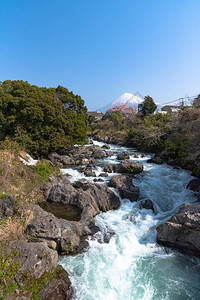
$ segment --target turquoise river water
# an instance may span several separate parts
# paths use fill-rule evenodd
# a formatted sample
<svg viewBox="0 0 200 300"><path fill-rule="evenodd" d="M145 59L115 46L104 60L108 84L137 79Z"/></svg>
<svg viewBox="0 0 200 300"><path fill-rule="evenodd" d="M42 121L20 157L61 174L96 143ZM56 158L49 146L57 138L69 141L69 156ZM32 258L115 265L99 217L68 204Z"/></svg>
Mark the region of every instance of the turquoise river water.
<svg viewBox="0 0 200 300"><path fill-rule="evenodd" d="M83 253L73 256L60 257L59 262L68 272L76 294L74 299L83 300L169 300L186 300L191 299L196 300L200 300L200 260L196 258L186 256L176 251L158 245L156 241L156 227L177 212L178 208L182 203L196 201L192 192L186 189L186 185L192 178L189 171L179 170L165 164L159 165L146 163L146 160L152 156L147 154L143 158L141 153L132 148L127 148L120 146L111 145L111 152L119 152L127 150L131 153L131 159L144 162L144 172L136 176L133 180L134 185L140 186L140 197L138 201L133 203L127 200L121 200L121 207L117 210L99 214L95 219L97 224L100 228L101 232L96 239L89 239L89 249ZM103 169L104 164L117 163L116 154L111 157L103 160L99 160L94 168L97 175L101 173ZM150 198L154 203L156 210L155 215L151 210L139 209L139 201ZM63 169L62 172L72 174L71 181L75 181L84 177L82 173L72 169ZM98 241L105 232L115 232L108 243ZM101 146L104 143L94 142L96 144ZM134 154L138 154L138 158L134 158Z"/></svg>

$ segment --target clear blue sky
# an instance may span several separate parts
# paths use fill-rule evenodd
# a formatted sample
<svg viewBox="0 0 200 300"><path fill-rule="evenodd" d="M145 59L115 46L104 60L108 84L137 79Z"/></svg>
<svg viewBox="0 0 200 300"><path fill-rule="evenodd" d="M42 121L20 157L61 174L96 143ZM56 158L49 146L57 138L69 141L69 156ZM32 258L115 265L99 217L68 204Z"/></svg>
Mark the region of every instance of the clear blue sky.
<svg viewBox="0 0 200 300"><path fill-rule="evenodd" d="M60 84L77 94L81 95L89 109L96 109L114 100L125 92L133 93L138 91L143 95L151 95L155 101L160 102L171 100L187 95L194 95L200 92L200 0L194 0L43 0L0 0L0 80L10 79L14 80L21 79L40 86L54 87Z"/></svg>

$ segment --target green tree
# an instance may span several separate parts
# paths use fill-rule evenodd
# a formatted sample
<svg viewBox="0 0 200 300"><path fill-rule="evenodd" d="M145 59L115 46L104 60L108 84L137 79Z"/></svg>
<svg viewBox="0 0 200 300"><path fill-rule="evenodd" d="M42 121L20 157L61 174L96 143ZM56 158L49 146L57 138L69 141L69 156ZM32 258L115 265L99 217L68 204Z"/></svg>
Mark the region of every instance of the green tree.
<svg viewBox="0 0 200 300"><path fill-rule="evenodd" d="M20 143L30 153L37 156L46 156L49 152L57 150L61 148L65 148L75 143L83 143L86 141L87 133L87 109L85 106L84 101L79 95L75 95L66 88L59 86L56 88L41 88L23 81L12 81L8 80L0 83L0 137L2 141L8 136Z"/></svg>
<svg viewBox="0 0 200 300"><path fill-rule="evenodd" d="M145 96L144 101L140 104L138 106L138 110L141 114L142 116L146 116L152 114L157 108L157 106L153 100L150 96Z"/></svg>

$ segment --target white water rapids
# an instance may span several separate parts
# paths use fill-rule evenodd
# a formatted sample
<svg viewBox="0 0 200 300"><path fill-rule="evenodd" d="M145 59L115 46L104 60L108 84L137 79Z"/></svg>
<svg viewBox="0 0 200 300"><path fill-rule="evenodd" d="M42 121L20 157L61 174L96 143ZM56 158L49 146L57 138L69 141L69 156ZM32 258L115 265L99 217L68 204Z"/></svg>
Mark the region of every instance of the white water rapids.
<svg viewBox="0 0 200 300"><path fill-rule="evenodd" d="M73 256L67 256L59 258L59 262L68 272L76 294L74 299L83 300L151 300L185 300L189 299L200 300L200 259L185 256L176 251L159 246L156 241L156 227L177 212L178 208L182 203L196 201L192 192L186 189L186 185L192 178L189 171L179 170L165 164L161 165L150 164L145 162L151 155L146 155L144 157L133 149L111 145L110 151L114 151L119 152L127 150L132 154L131 159L142 161L145 167L144 172L136 176L133 180L134 185L140 186L140 198L137 202L132 203L127 200L121 200L121 207L117 210L99 214L95 219L98 226L100 227L102 235L107 232L114 232L109 243L99 242L99 239L91 239L89 242L89 249L83 253ZM148 198L152 200L156 209L155 215L151 210L138 209L138 201ZM99 161L94 169L97 175L101 173L103 169L104 164L117 163L116 155L110 158ZM75 170L70 169L62 170L63 173L68 173L72 175L71 180L75 181L85 176ZM133 158L134 153L139 154L139 158ZM94 142L96 144L103 145L103 143ZM94 177L89 179L93 181Z"/></svg>

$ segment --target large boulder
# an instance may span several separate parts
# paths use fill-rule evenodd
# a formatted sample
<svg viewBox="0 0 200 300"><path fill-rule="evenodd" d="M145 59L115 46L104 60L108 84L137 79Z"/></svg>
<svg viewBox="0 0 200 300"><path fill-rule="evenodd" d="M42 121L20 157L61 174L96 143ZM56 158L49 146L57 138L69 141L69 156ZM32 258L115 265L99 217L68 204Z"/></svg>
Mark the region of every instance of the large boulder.
<svg viewBox="0 0 200 300"><path fill-rule="evenodd" d="M84 224L79 224L79 222L72 222L63 219L59 219L52 214L45 211L37 205L33 206L34 217L28 224L26 228L25 232L28 236L36 241L41 241L46 242L49 248L56 250L61 254L66 254L75 253L79 252L80 242L80 238L83 234L83 230L85 226Z"/></svg>
<svg viewBox="0 0 200 300"><path fill-rule="evenodd" d="M108 165L104 167L104 172L113 173L111 172L119 173L135 174L141 173L143 170L143 166L142 162L126 160L124 160L118 164Z"/></svg>
<svg viewBox="0 0 200 300"><path fill-rule="evenodd" d="M97 149L97 150L93 152L92 157L96 159L102 159L110 156L111 155L107 152L103 150L99 149Z"/></svg>
<svg viewBox="0 0 200 300"><path fill-rule="evenodd" d="M63 266L58 266L57 274L56 278L53 279L49 281L47 281L47 283L44 288L43 288L39 294L39 297L43 300L69 300L72 298L73 294L73 289L67 273L62 267Z"/></svg>
<svg viewBox="0 0 200 300"><path fill-rule="evenodd" d="M144 209L151 210L154 212L155 212L154 206L152 201L150 199L146 199L146 200L140 202L139 207L140 209Z"/></svg>
<svg viewBox="0 0 200 300"><path fill-rule="evenodd" d="M69 183L61 182L57 184L52 186L49 192L48 196L47 201L54 202L58 202L68 204L68 203L77 205L76 197L77 193L76 189Z"/></svg>
<svg viewBox="0 0 200 300"><path fill-rule="evenodd" d="M110 146L106 144L105 144L100 148L105 149L110 149Z"/></svg>
<svg viewBox="0 0 200 300"><path fill-rule="evenodd" d="M131 158L130 157L129 152L127 151L123 151L123 152L118 154L117 157L118 160L123 160Z"/></svg>
<svg viewBox="0 0 200 300"><path fill-rule="evenodd" d="M106 211L119 208L120 204L120 200L119 199L108 187L93 183L91 183L85 180L79 180L75 185L78 194L77 198L80 203L81 203L84 210L88 208L89 206L93 206L95 208L96 212L102 211L106 212Z"/></svg>
<svg viewBox="0 0 200 300"><path fill-rule="evenodd" d="M93 171L89 169L84 171L84 175L88 177L96 177L96 173Z"/></svg>
<svg viewBox="0 0 200 300"><path fill-rule="evenodd" d="M37 238L45 239L49 241L50 240L56 241L57 239L61 237L61 229L58 221L56 217L52 214L45 211L37 205L34 208L34 217L29 223L27 226L26 230L26 234L28 234Z"/></svg>
<svg viewBox="0 0 200 300"><path fill-rule="evenodd" d="M169 220L165 223L158 226L157 229L157 240L159 244L177 249L188 255L194 255L200 257L200 203L189 203L181 205L181 206L177 214L176 214Z"/></svg>
<svg viewBox="0 0 200 300"><path fill-rule="evenodd" d="M28 278L38 279L47 272L53 272L57 266L57 262L58 256L57 251L50 249L45 242L35 243L28 243L22 240L17 240L19 241L10 242L7 248L8 253L12 253L18 250L19 254L15 258L16 261L20 262L20 267L15 276L15 280L21 285L24 285L23 278Z"/></svg>
<svg viewBox="0 0 200 300"><path fill-rule="evenodd" d="M163 164L164 162L165 161L161 158L157 156L156 156L152 158L147 160L147 164L148 163Z"/></svg>
<svg viewBox="0 0 200 300"><path fill-rule="evenodd" d="M187 188L188 189L193 190L195 192L200 192L200 179L193 179L188 183Z"/></svg>
<svg viewBox="0 0 200 300"><path fill-rule="evenodd" d="M94 217L100 210L105 211L112 209L116 209L120 206L120 202L118 198L108 187L99 185L100 184L89 183L86 179L79 180L73 187L70 183L61 183L51 187L47 200L53 202L59 202L67 204L72 204L76 205L82 209L82 219L86 216L90 216Z"/></svg>
<svg viewBox="0 0 200 300"><path fill-rule="evenodd" d="M143 166L142 162L134 161L125 160L123 161L119 164L115 166L115 172L119 173L123 173L136 174L141 173L143 170Z"/></svg>
<svg viewBox="0 0 200 300"><path fill-rule="evenodd" d="M108 173L107 172L104 172L100 173L99 177L108 177Z"/></svg>
<svg viewBox="0 0 200 300"><path fill-rule="evenodd" d="M132 182L132 178L126 175L122 175L118 176L115 176L111 177L109 182L109 186L116 188L119 193L121 198L123 199L124 198L129 199L131 202L136 201L138 200L139 194L139 187L134 186Z"/></svg>

